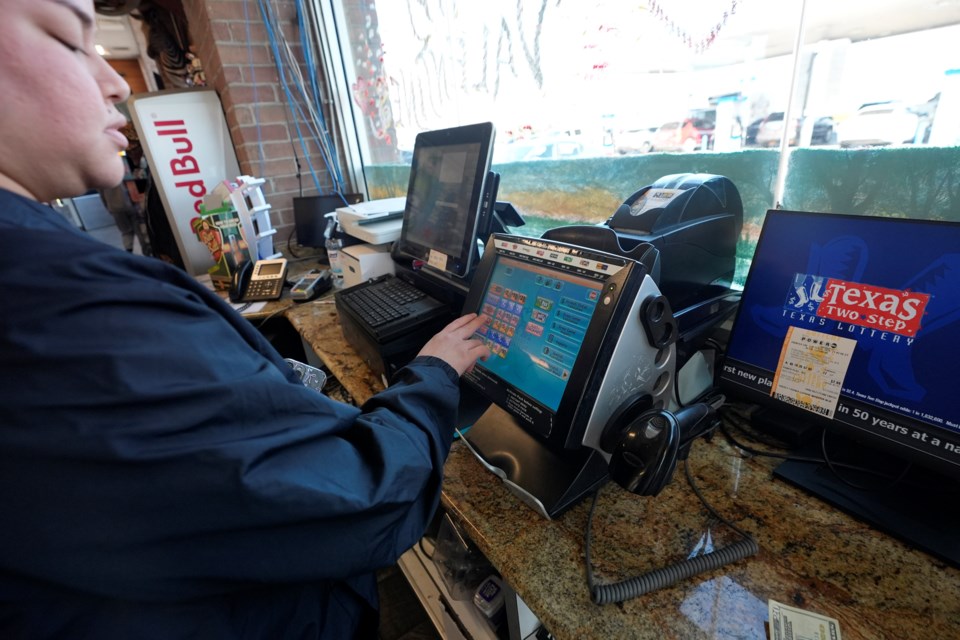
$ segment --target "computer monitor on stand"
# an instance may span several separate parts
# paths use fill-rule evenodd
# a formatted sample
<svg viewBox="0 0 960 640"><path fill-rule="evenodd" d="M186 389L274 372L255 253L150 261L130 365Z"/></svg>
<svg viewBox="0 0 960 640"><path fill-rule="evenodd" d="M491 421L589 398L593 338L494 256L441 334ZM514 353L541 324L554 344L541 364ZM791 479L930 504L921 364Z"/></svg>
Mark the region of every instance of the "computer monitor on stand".
<svg viewBox="0 0 960 640"><path fill-rule="evenodd" d="M733 311L736 297L731 294L737 240L742 223L742 204L734 184L722 176L699 174L667 175L632 195L604 225L557 227L538 240L496 237L481 263L464 309L493 316L486 337L495 355L465 379L494 403L466 437L484 463L541 514L554 518L605 480L616 438L610 438L621 417L650 410L675 409L677 401L692 402L700 393L682 397L675 388L675 374L706 334Z"/></svg>
<svg viewBox="0 0 960 640"><path fill-rule="evenodd" d="M829 459L832 466L788 461L777 469L776 475L954 565L960 565L960 517L951 506L960 495L960 404L957 400L958 364L960 360L960 224L906 219L772 210L767 212L722 367L720 383L729 396L759 404L779 430L791 425L815 431L813 455ZM848 463L873 469L869 476L850 469ZM847 455L859 453L855 462Z"/></svg>
<svg viewBox="0 0 960 640"><path fill-rule="evenodd" d="M392 250L398 275L434 297L447 303L458 314L468 289L473 272L479 260L478 240L486 240L494 211L500 175L490 170L495 131L491 122L469 125L421 133L416 139L401 233Z"/></svg>
<svg viewBox="0 0 960 640"><path fill-rule="evenodd" d="M481 334L493 354L486 362L480 362L464 379L471 388L493 403L467 433L467 440L480 459L524 501L547 518L557 516L606 480L609 454L600 444L605 425L620 406L642 395L650 407L667 407L671 401L675 351L672 342L677 330L668 304L649 275L647 264L626 257L549 240L494 234L487 246L464 307L465 312L476 311L489 319Z"/></svg>
<svg viewBox="0 0 960 640"><path fill-rule="evenodd" d="M388 382L398 370L413 358L428 339L460 313L480 254L481 239L486 239L492 229L499 229L506 223L523 224L510 205L495 203L500 175L489 171L495 130L489 122L423 133L417 136L400 238L392 249L396 277L382 278L337 292L336 301L345 338L358 352L376 374ZM389 316L373 311L390 307ZM375 296L376 290L388 297Z"/></svg>

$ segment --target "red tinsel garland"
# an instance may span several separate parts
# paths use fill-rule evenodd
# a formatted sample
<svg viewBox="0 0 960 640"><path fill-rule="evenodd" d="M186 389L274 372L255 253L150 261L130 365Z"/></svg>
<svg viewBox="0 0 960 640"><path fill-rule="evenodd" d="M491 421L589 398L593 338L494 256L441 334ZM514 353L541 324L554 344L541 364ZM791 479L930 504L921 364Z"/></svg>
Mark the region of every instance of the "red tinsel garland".
<svg viewBox="0 0 960 640"><path fill-rule="evenodd" d="M670 17L656 0L649 0L650 13L665 23L669 31L680 38L682 42L699 53L705 51L715 40L721 30L726 24L730 16L735 13L738 5L738 0L730 0L730 8L724 11L720 20L706 35L698 39L693 37Z"/></svg>

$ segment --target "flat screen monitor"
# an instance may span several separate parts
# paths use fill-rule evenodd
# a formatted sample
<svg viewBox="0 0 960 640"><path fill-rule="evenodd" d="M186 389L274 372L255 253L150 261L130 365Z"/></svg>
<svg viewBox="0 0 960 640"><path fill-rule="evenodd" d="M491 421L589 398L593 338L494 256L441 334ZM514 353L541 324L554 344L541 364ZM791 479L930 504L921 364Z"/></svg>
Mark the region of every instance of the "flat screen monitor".
<svg viewBox="0 0 960 640"><path fill-rule="evenodd" d="M465 437L467 444L485 466L504 482L518 497L547 518L556 517L606 481L609 452L603 435L622 407L665 407L671 402L676 352L671 338L677 335L676 323L645 262L546 238L536 239L496 233L490 236L464 305L464 312L479 312L487 321L478 333L490 349L491 355L464 375L464 397L476 395L487 403Z"/></svg>
<svg viewBox="0 0 960 640"><path fill-rule="evenodd" d="M324 234L328 221L325 215L345 205L357 204L363 200L362 195L350 193L325 195L293 197L293 207L296 238L299 245L306 247L324 247L326 240Z"/></svg>
<svg viewBox="0 0 960 640"><path fill-rule="evenodd" d="M895 485L876 480L873 493L855 491L829 470L791 461L777 474L935 554L960 562L960 544L952 540L959 528L944 523L949 510L937 501L960 480L960 403L957 398L960 356L960 224L887 217L872 217L773 210L766 215L720 374L721 383L731 396L758 403L784 417L825 429L824 448L829 454L831 442L853 441L853 450L868 451L866 464L883 459L886 473L893 475L911 463L917 470ZM938 543L936 530L945 528L949 534Z"/></svg>
<svg viewBox="0 0 960 640"><path fill-rule="evenodd" d="M509 413L525 430L559 447L580 448L583 433L594 403L582 401L583 397L595 397L615 341L604 338L618 334L625 321L625 310L637 295L637 282L629 277L638 264L626 258L542 240L494 234L492 251L489 246L464 306L464 312L476 311L488 320L479 333L493 355L488 360L479 362L465 379L483 395Z"/></svg>
<svg viewBox="0 0 960 640"><path fill-rule="evenodd" d="M458 278L465 278L470 274L475 259L478 223L491 198L488 178L495 135L492 123L480 123L458 127L421 133L416 137L402 228L396 251L422 262L425 269L433 269Z"/></svg>

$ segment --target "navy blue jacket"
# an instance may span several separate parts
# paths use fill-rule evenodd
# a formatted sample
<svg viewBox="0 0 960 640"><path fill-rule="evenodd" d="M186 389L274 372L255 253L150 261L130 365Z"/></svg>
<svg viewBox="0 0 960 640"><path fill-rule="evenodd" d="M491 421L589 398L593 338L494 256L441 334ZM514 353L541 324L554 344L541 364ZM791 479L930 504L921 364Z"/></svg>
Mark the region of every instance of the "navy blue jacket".
<svg viewBox="0 0 960 640"><path fill-rule="evenodd" d="M449 451L459 395L456 371L437 358L418 358L398 376L398 381L359 410L307 389L251 324L181 270L154 259L133 256L88 237L45 206L0 189L0 638L346 638L376 634L376 586L372 571L391 564L421 536L438 503L444 461Z"/></svg>

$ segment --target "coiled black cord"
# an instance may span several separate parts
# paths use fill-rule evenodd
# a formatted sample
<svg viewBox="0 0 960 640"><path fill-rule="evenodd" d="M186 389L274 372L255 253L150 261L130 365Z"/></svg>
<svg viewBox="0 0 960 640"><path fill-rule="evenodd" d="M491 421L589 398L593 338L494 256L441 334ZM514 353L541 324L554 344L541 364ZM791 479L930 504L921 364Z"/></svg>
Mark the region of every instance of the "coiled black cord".
<svg viewBox="0 0 960 640"><path fill-rule="evenodd" d="M753 537L737 541L727 546L706 554L686 559L676 564L654 570L640 576L612 584L594 585L591 589L591 598L594 603L599 605L622 602L672 585L682 580L707 571L713 570L757 553L759 548Z"/></svg>
<svg viewBox="0 0 960 640"><path fill-rule="evenodd" d="M592 522L597 501L599 490L594 493L586 527L585 548L587 579L592 601L599 605L622 602L672 585L682 580L704 572L716 569L728 564L756 554L759 550L758 544L754 538L728 520L719 515L705 499L694 483L687 462L684 460L684 469L687 480L697 497L712 515L738 533L741 539L729 545L706 554L685 559L673 565L657 569L626 580L610 584L595 584L593 575L591 559L591 536Z"/></svg>

